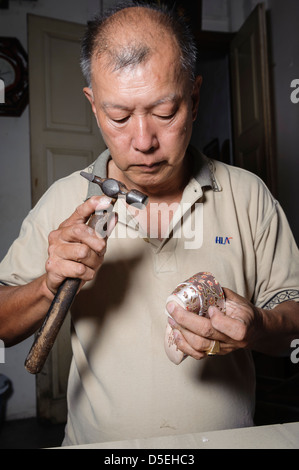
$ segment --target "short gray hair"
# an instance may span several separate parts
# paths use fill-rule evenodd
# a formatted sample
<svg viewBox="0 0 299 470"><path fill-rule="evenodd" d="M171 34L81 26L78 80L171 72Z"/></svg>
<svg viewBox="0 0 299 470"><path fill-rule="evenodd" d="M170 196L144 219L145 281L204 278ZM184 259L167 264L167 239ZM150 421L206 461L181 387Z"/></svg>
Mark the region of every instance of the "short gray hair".
<svg viewBox="0 0 299 470"><path fill-rule="evenodd" d="M182 70L188 74L191 81L195 79L197 52L195 41L190 28L184 17L177 14L174 8L170 8L165 5L160 5L144 2L134 1L134 3L130 2L122 2L115 7L107 10L103 15L96 16L93 20L88 22L86 31L82 41L81 50L81 69L87 83L91 88L91 59L97 48L99 52L105 52L105 41L103 40L108 20L116 13L127 8L136 7L142 7L157 12L156 18L157 24L159 24L172 33L176 39L181 52L180 63ZM114 67L114 71L130 65L138 65L148 58L150 50L146 45L136 40L133 44L125 45L118 53L113 55ZM99 46L100 41L104 44ZM102 41L98 40L102 37Z"/></svg>

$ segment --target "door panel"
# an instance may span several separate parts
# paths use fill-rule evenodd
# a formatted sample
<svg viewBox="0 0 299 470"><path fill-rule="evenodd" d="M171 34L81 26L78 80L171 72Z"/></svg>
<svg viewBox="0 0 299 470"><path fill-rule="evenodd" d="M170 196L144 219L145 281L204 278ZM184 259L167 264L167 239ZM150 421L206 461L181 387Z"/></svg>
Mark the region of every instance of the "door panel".
<svg viewBox="0 0 299 470"><path fill-rule="evenodd" d="M255 173L263 179L273 193L276 192L275 158L273 140L273 127L270 98L267 42L265 8L263 3L258 5L236 35L231 44L230 51L232 107L234 139L234 164Z"/></svg>
<svg viewBox="0 0 299 470"><path fill-rule="evenodd" d="M79 169L87 167L93 159L93 153L88 151L79 151L75 149L52 148L48 147L47 150L47 157L46 164L47 162L48 185L50 185L55 181L60 178L69 174Z"/></svg>
<svg viewBox="0 0 299 470"><path fill-rule="evenodd" d="M65 166L70 162L70 172L82 168L82 161L78 158L81 154L88 164L95 160L99 153L104 150L105 146L90 108L89 104L82 91L85 84L79 65L80 43L84 30L84 25L32 15L28 15L29 44L29 65L31 149L32 179L32 189L33 205L37 201L53 181L48 175L48 169L52 167L47 164L50 155L55 155L56 163L59 156L66 160L62 174L56 174L55 179L65 176Z"/></svg>
<svg viewBox="0 0 299 470"><path fill-rule="evenodd" d="M45 42L44 46L45 54L45 81L46 103L46 128L49 130L56 130L80 132L90 134L92 131L92 119L89 107L89 104L81 91L83 86L83 79L80 73L78 73L78 42L62 35L46 34L44 38ZM79 90L79 94L74 100L74 98ZM71 78L71 81L65 82Z"/></svg>

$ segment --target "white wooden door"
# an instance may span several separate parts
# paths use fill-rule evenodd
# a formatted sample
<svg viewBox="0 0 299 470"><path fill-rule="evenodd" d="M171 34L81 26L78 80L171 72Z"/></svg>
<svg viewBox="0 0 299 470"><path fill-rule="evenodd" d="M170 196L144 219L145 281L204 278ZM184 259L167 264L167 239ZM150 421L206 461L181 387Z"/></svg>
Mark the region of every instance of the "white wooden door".
<svg viewBox="0 0 299 470"><path fill-rule="evenodd" d="M271 106L267 40L266 17L264 4L258 4L236 35L232 42L230 50L231 68L231 88L233 112L234 148L234 164L260 175L274 194L276 191L276 176L275 172L276 166L273 138L273 122Z"/></svg>
<svg viewBox="0 0 299 470"><path fill-rule="evenodd" d="M50 185L56 180L93 162L105 146L97 126L89 104L82 91L85 84L79 67L80 43L84 30L84 25L37 16L28 15L28 45L29 69L31 160L32 190L32 200L33 206ZM37 377L37 412L39 417L56 422L64 422L66 418L66 388L71 355L69 328L70 320L68 318L59 334L52 351L42 371Z"/></svg>

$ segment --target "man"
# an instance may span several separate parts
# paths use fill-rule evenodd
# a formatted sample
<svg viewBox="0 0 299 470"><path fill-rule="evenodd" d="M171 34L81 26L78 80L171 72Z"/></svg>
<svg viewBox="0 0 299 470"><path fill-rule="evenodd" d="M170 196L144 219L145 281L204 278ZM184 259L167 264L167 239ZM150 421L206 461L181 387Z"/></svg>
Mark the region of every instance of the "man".
<svg viewBox="0 0 299 470"><path fill-rule="evenodd" d="M7 345L14 344L31 334L40 325L58 287L65 277L80 277L84 284L72 309L72 342L73 354L68 387L68 420L64 445L196 432L253 425L254 404L254 369L250 349L279 355L288 351L291 340L299 335L298 252L281 208L258 178L245 171L208 160L189 146L193 123L198 108L201 77L194 78L195 52L185 27L167 13L153 7L123 7L102 21L96 20L90 24L83 45L82 66L89 85L84 89L108 148L88 171L112 177L149 195L149 203L144 214L128 210L122 200L114 205L118 216L110 225L108 242L84 224L97 207L107 208L111 201L105 197L90 197L95 190L77 173L54 184L25 220L19 237L0 266L1 281L0 336ZM172 318L168 320L164 312L167 297L178 283L200 271L210 271L226 289L226 316L214 307L209 310L210 318L199 317L186 311L173 302L166 306ZM190 357L178 366L171 363L165 353L163 343L167 321L171 323L178 348ZM216 344L219 349L217 356L207 357ZM220 235L231 242L219 244ZM34 258L34 266L27 261Z"/></svg>

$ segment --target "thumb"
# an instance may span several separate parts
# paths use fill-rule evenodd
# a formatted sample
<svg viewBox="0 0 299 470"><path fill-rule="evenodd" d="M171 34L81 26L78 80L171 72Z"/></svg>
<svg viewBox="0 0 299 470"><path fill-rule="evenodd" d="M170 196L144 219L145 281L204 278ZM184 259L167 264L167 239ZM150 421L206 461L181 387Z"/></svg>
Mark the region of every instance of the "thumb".
<svg viewBox="0 0 299 470"><path fill-rule="evenodd" d="M233 291L231 289L227 288L223 288L223 290L226 302L227 301L232 301L237 302L244 301L244 298Z"/></svg>
<svg viewBox="0 0 299 470"><path fill-rule="evenodd" d="M104 210L108 210L111 204L112 199L106 196L93 196L83 203L77 207L73 214L60 225L62 226L66 226L74 224L86 223L91 215L96 211Z"/></svg>

